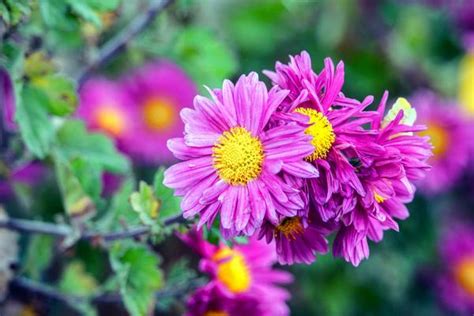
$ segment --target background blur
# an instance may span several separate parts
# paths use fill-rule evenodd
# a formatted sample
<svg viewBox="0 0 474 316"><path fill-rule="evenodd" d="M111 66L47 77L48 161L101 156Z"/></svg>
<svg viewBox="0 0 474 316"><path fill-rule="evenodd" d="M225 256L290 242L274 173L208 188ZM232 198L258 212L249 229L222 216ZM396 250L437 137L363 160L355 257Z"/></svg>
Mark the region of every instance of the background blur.
<svg viewBox="0 0 474 316"><path fill-rule="evenodd" d="M474 11L473 0L457 1L335 0L267 0L263 1L219 0L176 0L141 33L127 42L126 49L115 55L93 72L86 75L85 81L98 75L114 80L153 60L164 58L177 64L191 77L200 93L206 93L203 86L218 87L225 78L235 79L242 73L272 69L276 61L288 62L288 55L306 50L311 54L315 71L320 71L325 57L344 61L346 77L343 90L346 95L359 99L372 94L377 104L384 91L389 90L392 101L399 96L409 98L420 90L431 90L464 118L469 117L468 105L458 96L462 85L474 90L474 83L460 80L465 58L469 55L470 30L461 16L469 9L458 9L464 5ZM452 313L440 302L437 281L450 261L439 255L439 240L449 223L459 221L469 223L474 220L474 164L469 160L451 186L434 194L419 194L409 206L411 217L400 223L400 233L388 231L382 243L371 245L371 256L356 268L331 256L321 256L312 266L296 265L290 268L297 278L290 289L293 297L290 303L293 315L447 315ZM47 0L39 10L38 1L13 1L18 11L11 10L10 22L2 24L1 35L11 42L17 36L27 37L30 50L42 49L63 72L77 78L82 66L97 57L98 49L147 8L148 1L119 1L105 10L90 13L75 9L66 15L56 10L64 1ZM35 191L37 218L52 219L61 207L55 186L44 180L40 190ZM87 270L100 276L102 253L80 246L75 254L84 260ZM6 205L21 205L19 214L28 213L31 195L26 187L16 186L16 199L6 199ZM134 169L141 179L150 180L153 164L135 164ZM182 247L175 239L160 250L164 257L176 255L176 247ZM27 248L21 256L33 275L35 262ZM50 267L50 279L56 279L54 268ZM48 241L40 240L36 243L47 247ZM58 308L52 315L61 315L62 308ZM447 144L463 140L449 139ZM474 14L467 18L474 24ZM19 28L22 34L12 34ZM474 284L474 271L470 278Z"/></svg>

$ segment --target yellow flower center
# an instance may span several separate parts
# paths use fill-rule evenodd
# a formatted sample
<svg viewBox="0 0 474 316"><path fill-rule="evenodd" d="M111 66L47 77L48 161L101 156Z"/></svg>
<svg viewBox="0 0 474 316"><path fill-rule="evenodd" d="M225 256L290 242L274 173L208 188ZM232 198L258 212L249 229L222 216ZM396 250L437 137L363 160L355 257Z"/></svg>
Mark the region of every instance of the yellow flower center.
<svg viewBox="0 0 474 316"><path fill-rule="evenodd" d="M120 136L125 128L125 119L122 113L117 109L111 106L101 106L98 110L95 116L96 117L96 121L99 127L106 132L113 136Z"/></svg>
<svg viewBox="0 0 474 316"><path fill-rule="evenodd" d="M208 311L203 315L206 316L228 316L230 315L226 312L222 311Z"/></svg>
<svg viewBox="0 0 474 316"><path fill-rule="evenodd" d="M459 98L460 102L463 107L472 115L474 115L474 91L473 87L474 79L474 53L469 53L465 56L464 56L461 62L459 76L460 74Z"/></svg>
<svg viewBox="0 0 474 316"><path fill-rule="evenodd" d="M261 141L257 138L252 136L249 131L242 127L235 127L223 133L216 143L213 148L213 164L218 173L220 178L233 185L245 185L250 181L258 177L261 173L264 156L263 147Z"/></svg>
<svg viewBox="0 0 474 316"><path fill-rule="evenodd" d="M238 251L227 247L223 247L213 256L213 260L218 263L217 276L220 281L233 293L241 293L247 291L251 284L251 277L249 269L242 254Z"/></svg>
<svg viewBox="0 0 474 316"><path fill-rule="evenodd" d="M376 202L379 203L383 203L386 199L376 192L374 192L374 197Z"/></svg>
<svg viewBox="0 0 474 316"><path fill-rule="evenodd" d="M160 131L165 130L174 124L177 118L176 110L173 104L169 99L163 98L154 97L149 99L144 103L143 110L143 115L145 122L146 126L150 129L154 131Z"/></svg>
<svg viewBox="0 0 474 316"><path fill-rule="evenodd" d="M320 112L310 108L297 108L295 111L308 117L311 124L305 131L305 133L313 137L311 143L315 148L313 153L304 159L309 161L313 161L318 159L322 159L326 158L328 153L332 146L335 140L335 134L332 126L328 119Z"/></svg>
<svg viewBox="0 0 474 316"><path fill-rule="evenodd" d="M432 144L434 148L433 149L434 157L441 156L446 153L449 145L449 135L447 130L443 127L436 123L427 123L427 130L420 132L420 135L425 136L430 136Z"/></svg>
<svg viewBox="0 0 474 316"><path fill-rule="evenodd" d="M288 218L285 218L275 229L275 235L280 232L288 239L294 240L298 237L296 236L303 234L304 230L301 221L299 217L292 217Z"/></svg>
<svg viewBox="0 0 474 316"><path fill-rule="evenodd" d="M468 293L474 297L474 257L469 257L462 260L455 268L455 277L458 284Z"/></svg>

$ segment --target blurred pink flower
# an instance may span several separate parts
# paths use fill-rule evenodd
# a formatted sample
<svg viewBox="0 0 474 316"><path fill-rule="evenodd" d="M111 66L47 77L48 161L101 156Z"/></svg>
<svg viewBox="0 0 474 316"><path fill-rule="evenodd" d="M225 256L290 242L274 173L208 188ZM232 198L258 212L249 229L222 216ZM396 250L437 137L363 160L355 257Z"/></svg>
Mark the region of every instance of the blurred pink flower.
<svg viewBox="0 0 474 316"><path fill-rule="evenodd" d="M456 223L449 227L439 242L441 259L444 264L444 272L438 280L438 292L441 302L448 308L459 313L474 314L474 226Z"/></svg>

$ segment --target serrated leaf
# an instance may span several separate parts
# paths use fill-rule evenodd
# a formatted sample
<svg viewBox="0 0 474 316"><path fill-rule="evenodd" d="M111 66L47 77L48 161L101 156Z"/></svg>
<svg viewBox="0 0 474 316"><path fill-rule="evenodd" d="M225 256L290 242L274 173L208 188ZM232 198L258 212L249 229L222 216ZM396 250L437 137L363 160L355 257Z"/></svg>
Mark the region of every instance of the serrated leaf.
<svg viewBox="0 0 474 316"><path fill-rule="evenodd" d="M160 204L154 195L153 190L149 185L142 181L141 181L139 185L139 191L132 193L130 197L130 203L134 211L138 213L141 221L146 225L153 226L157 221L158 213L160 208Z"/></svg>
<svg viewBox="0 0 474 316"><path fill-rule="evenodd" d="M110 206L108 210L105 215L101 218L97 224L99 231L114 231L119 229L123 229L123 223L132 227L138 225L140 221L138 214L132 210L129 201L130 196L133 192L134 188L134 182L130 179L123 183L119 191L115 194L113 198Z"/></svg>
<svg viewBox="0 0 474 316"><path fill-rule="evenodd" d="M171 217L178 215L181 211L180 205L181 201L181 198L174 196L174 191L163 184L165 167L160 167L160 169L156 172L154 180L154 191L155 195L158 200L160 205L160 209L159 211L160 215L160 219L164 220Z"/></svg>
<svg viewBox="0 0 474 316"><path fill-rule="evenodd" d="M98 285L96 280L92 276L87 273L83 264L79 261L73 261L66 267L62 275L61 279L59 283L59 287L64 293L80 296L90 296L98 289Z"/></svg>
<svg viewBox="0 0 474 316"><path fill-rule="evenodd" d="M77 104L77 97L74 83L68 78L58 74L34 78L31 83L37 87L42 89L45 94L47 95L49 100L48 107L50 113L59 116L69 115L75 111Z"/></svg>
<svg viewBox="0 0 474 316"><path fill-rule="evenodd" d="M16 120L19 126L22 138L30 151L39 158L43 158L49 153L54 137L54 130L47 113L48 98L39 90L29 86L25 86L22 91L21 98L17 103L16 115Z"/></svg>
<svg viewBox="0 0 474 316"><path fill-rule="evenodd" d="M93 198L96 202L100 201L100 195L102 191L102 170L101 166L94 164L83 158L74 158L70 163L71 170L74 175L78 180L87 195Z"/></svg>
<svg viewBox="0 0 474 316"><path fill-rule="evenodd" d="M194 27L185 29L181 32L176 40L173 53L175 58L199 85L218 86L224 78L228 77L236 71L237 67L237 61L231 50L216 38L211 31L201 28Z"/></svg>
<svg viewBox="0 0 474 316"><path fill-rule="evenodd" d="M25 58L24 65L24 74L30 78L33 78L45 76L52 74L56 68L51 59L42 51L36 51Z"/></svg>
<svg viewBox="0 0 474 316"><path fill-rule="evenodd" d="M97 133L91 133L87 131L83 122L76 120L71 120L66 122L59 130L57 136L57 148L60 155L67 160L71 160L78 157L85 159L92 164L103 167L105 170L117 173L126 173L129 169L129 164L127 159L117 151L112 142L107 136Z"/></svg>
<svg viewBox="0 0 474 316"><path fill-rule="evenodd" d="M110 260L112 268L115 272L119 281L120 287L120 292L125 304L127 310L133 316L148 316L153 309L155 302L155 292L161 288L163 284L163 278L161 270L159 268L159 258L147 248L143 245L129 242L121 242L115 244L112 248L110 254Z"/></svg>

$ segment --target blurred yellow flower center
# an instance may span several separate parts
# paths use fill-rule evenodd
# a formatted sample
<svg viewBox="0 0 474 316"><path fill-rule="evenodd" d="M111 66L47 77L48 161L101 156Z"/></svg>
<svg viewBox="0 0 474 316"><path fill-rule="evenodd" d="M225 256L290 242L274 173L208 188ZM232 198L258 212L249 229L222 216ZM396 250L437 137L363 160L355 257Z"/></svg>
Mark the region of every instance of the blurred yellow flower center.
<svg viewBox="0 0 474 316"><path fill-rule="evenodd" d="M222 311L208 311L203 315L206 316L228 316L230 315L226 312Z"/></svg>
<svg viewBox="0 0 474 316"><path fill-rule="evenodd" d="M218 263L217 276L220 281L233 293L241 293L246 291L249 289L251 282L251 277L249 269L242 254L238 250L234 250L228 247L223 247L215 253L212 259Z"/></svg>
<svg viewBox="0 0 474 316"><path fill-rule="evenodd" d="M472 115L474 115L474 91L473 87L474 83L474 53L471 52L464 56L461 62L459 76L460 74L459 99L462 106Z"/></svg>
<svg viewBox="0 0 474 316"><path fill-rule="evenodd" d="M264 156L263 147L261 142L258 138L251 135L249 131L242 127L235 127L223 133L216 143L213 148L213 164L218 173L220 178L233 185L245 185L250 181L258 177L261 173Z"/></svg>
<svg viewBox="0 0 474 316"><path fill-rule="evenodd" d="M446 153L449 145L449 136L448 131L437 123L427 123L427 130L420 132L420 135L425 136L430 136L432 144L434 148L433 149L434 157L441 156Z"/></svg>
<svg viewBox="0 0 474 316"><path fill-rule="evenodd" d="M383 203L386 199L376 192L374 192L374 197L376 202L379 203Z"/></svg>
<svg viewBox="0 0 474 316"><path fill-rule="evenodd" d="M474 257L469 257L462 260L455 268L455 276L456 280L461 287L468 293L474 297Z"/></svg>
<svg viewBox="0 0 474 316"><path fill-rule="evenodd" d="M335 140L335 134L332 126L328 119L321 113L313 109L309 108L297 108L295 111L298 113L306 115L309 119L309 121L312 125L308 127L305 131L305 133L313 137L311 143L315 148L313 153L304 159L309 161L313 161L318 159L322 159L326 158L328 153L332 146Z"/></svg>
<svg viewBox="0 0 474 316"><path fill-rule="evenodd" d="M283 233L284 236L288 239L294 240L298 237L296 236L303 234L304 230L300 218L296 216L296 217L285 218L275 229L275 235L279 232Z"/></svg>
<svg viewBox="0 0 474 316"><path fill-rule="evenodd" d="M176 110L172 102L165 98L159 98L155 97L149 99L144 103L143 110L143 115L145 122L146 126L150 129L154 131L159 131L164 130L168 128L174 124L177 118Z"/></svg>
<svg viewBox="0 0 474 316"><path fill-rule="evenodd" d="M120 136L125 128L125 119L122 113L117 109L111 106L103 106L98 109L96 116L96 121L99 127L106 132L114 136Z"/></svg>

